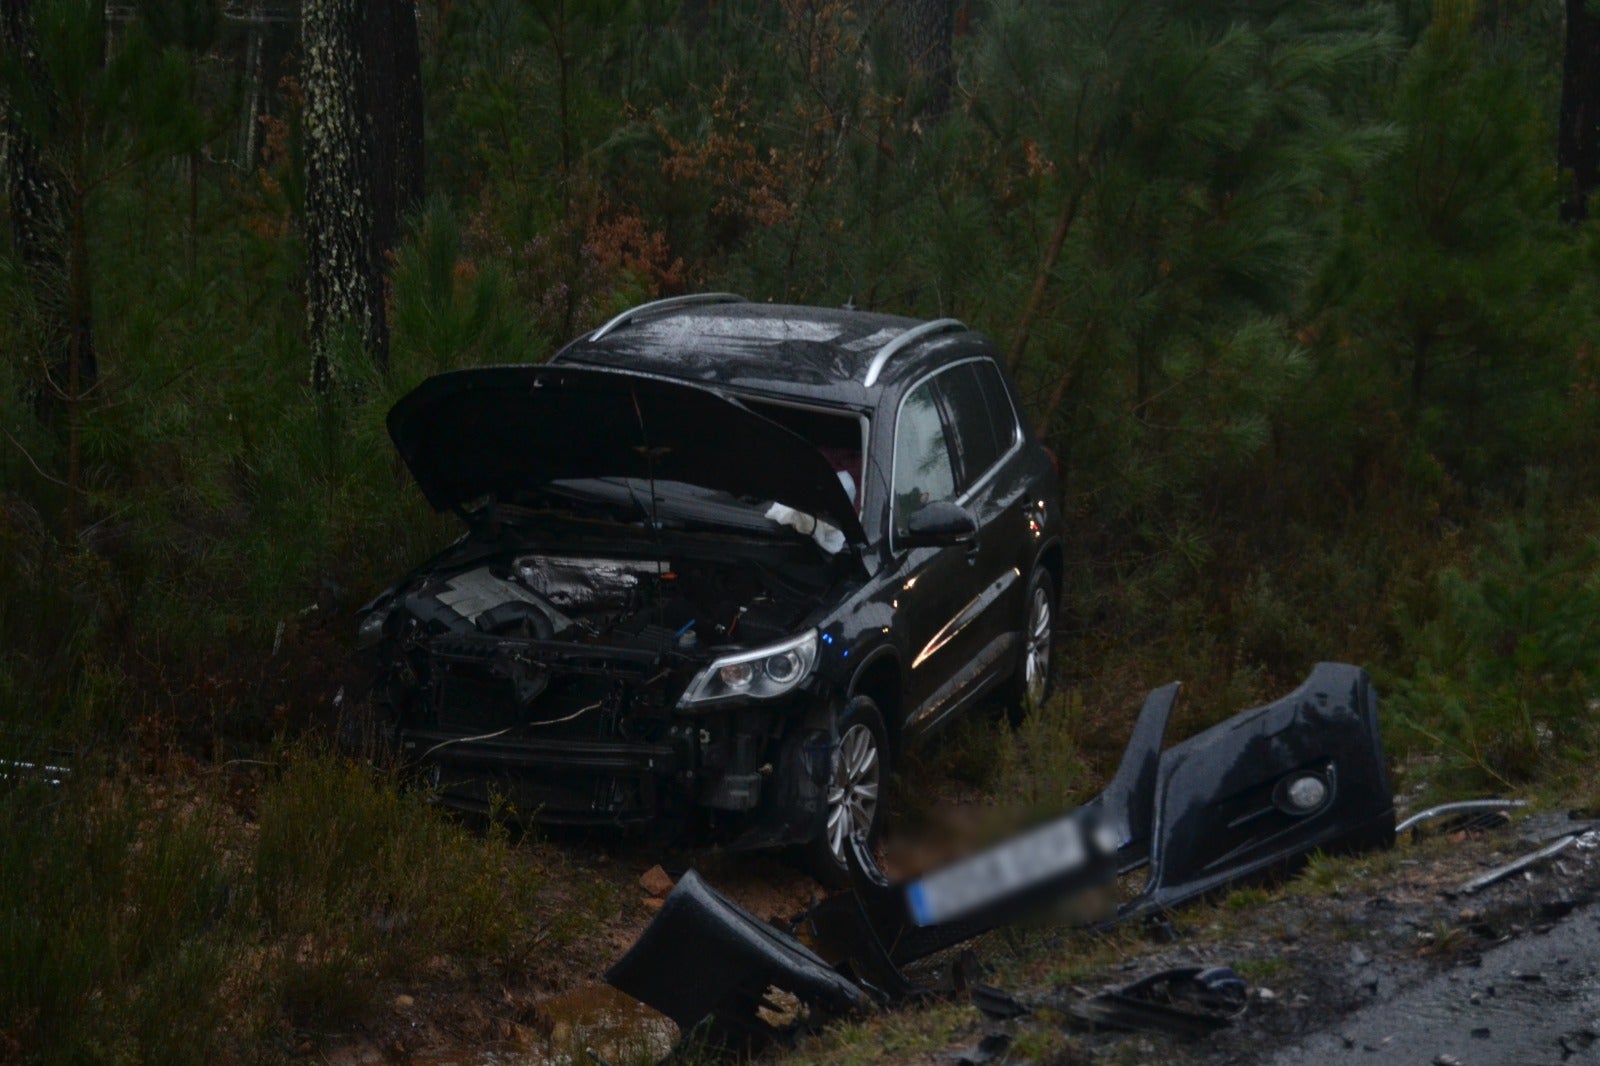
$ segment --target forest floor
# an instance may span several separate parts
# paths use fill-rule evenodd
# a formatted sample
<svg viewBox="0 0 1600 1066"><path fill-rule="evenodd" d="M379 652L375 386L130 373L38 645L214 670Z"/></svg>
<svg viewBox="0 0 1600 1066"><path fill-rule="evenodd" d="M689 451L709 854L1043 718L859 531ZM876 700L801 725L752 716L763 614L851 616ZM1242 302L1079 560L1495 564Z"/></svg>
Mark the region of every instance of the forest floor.
<svg viewBox="0 0 1600 1066"><path fill-rule="evenodd" d="M1578 847L1528 873L1469 896L1458 891L1464 882L1535 847L1526 837L1565 815L1519 816L1511 827L1453 831L1399 842L1391 851L1336 859L1318 857L1297 877L1273 887L1240 889L1220 900L1184 909L1165 921L1096 934L1042 922L992 933L971 945L989 983L1014 995L1031 1013L1005 1022L989 1018L961 996L835 1025L765 1059L798 1063L1090 1063L1151 1062L1211 1064L1261 1062L1319 1032L1333 1032L1364 1008L1393 999L1444 970L1475 965L1495 944L1547 932L1600 891L1600 863L1593 852ZM672 1023L604 986L601 975L649 923L671 883L663 879L692 865L715 887L761 918L783 925L822 893L814 881L774 858L706 852L668 852L639 841L590 837L525 842L508 853L508 861L548 862L554 847L565 864L554 888L595 913L589 933L513 980L441 958L381 990L377 1009L341 1032L294 1034L293 1056L336 1063L412 1062L422 1064L649 1063L661 1059L677 1037ZM1230 965L1251 988L1245 1009L1218 1033L1198 1040L1083 1030L1069 1024L1066 1005L1166 968ZM890 856L916 863L924 842L964 834L987 799L980 792L945 782L938 800L920 813L916 835L895 841Z"/></svg>

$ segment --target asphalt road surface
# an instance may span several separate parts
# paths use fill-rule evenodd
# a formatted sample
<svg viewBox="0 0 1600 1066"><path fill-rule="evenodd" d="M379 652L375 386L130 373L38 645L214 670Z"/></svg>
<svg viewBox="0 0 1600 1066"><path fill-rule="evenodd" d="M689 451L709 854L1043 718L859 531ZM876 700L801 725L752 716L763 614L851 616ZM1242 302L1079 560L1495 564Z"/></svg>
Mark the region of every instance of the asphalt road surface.
<svg viewBox="0 0 1600 1066"><path fill-rule="evenodd" d="M1543 933L1526 935L1486 951L1479 962L1448 970L1386 1001L1374 1004L1267 1060L1275 1066L1302 1066L1313 1063L1368 1063L1401 1066L1532 1066L1600 1063L1600 904L1577 909Z"/></svg>

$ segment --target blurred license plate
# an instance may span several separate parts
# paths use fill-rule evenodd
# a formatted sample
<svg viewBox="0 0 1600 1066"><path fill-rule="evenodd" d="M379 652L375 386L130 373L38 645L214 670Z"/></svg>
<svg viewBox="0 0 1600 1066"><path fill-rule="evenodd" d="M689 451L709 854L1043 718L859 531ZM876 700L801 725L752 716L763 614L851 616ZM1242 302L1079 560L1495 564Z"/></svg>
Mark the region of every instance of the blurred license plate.
<svg viewBox="0 0 1600 1066"><path fill-rule="evenodd" d="M913 921L921 927L950 922L1083 867L1087 861L1083 832L1077 820L1069 817L1054 821L939 870L909 885L906 896Z"/></svg>

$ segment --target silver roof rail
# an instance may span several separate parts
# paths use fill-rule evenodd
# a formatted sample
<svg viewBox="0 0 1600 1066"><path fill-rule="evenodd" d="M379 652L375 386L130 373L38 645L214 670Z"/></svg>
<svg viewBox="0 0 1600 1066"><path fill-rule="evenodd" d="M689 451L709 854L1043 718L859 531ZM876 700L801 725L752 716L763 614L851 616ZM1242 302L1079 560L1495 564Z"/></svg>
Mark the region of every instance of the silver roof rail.
<svg viewBox="0 0 1600 1066"><path fill-rule="evenodd" d="M874 356L869 366L863 383L864 387L870 388L875 384L884 367L893 356L910 345L935 334L955 330L965 331L968 327L961 321L950 317L926 322L906 330L881 347Z"/></svg>
<svg viewBox="0 0 1600 1066"><path fill-rule="evenodd" d="M746 302L746 298L737 294L726 292L713 292L682 295L655 300L631 308L617 315L596 330L587 339L591 341L599 340L615 329L643 315L701 304Z"/></svg>

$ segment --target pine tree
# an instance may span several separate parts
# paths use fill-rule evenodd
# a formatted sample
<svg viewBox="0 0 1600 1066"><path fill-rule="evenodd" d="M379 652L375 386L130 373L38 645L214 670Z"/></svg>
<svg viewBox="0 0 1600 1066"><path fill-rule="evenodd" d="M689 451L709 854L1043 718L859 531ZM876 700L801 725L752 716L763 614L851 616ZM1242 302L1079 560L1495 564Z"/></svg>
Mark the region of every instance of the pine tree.
<svg viewBox="0 0 1600 1066"><path fill-rule="evenodd" d="M68 380L75 374L83 388L92 387L97 376L93 324L87 289L74 302L68 283L71 240L69 213L71 195L67 178L56 161L45 153L19 108L24 103L7 92L0 139L5 186L9 196L13 247L23 267L48 338L41 362L42 381L36 393L42 414L59 405ZM50 122L59 105L46 91L47 80L37 51L30 0L0 1L0 39L10 76L38 86L39 96L32 102L43 114L35 115L33 125Z"/></svg>
<svg viewBox="0 0 1600 1066"><path fill-rule="evenodd" d="M1600 13L1591 0L1567 0L1564 70L1558 138L1558 162L1569 182L1561 213L1568 221L1581 221L1587 217L1589 199L1600 186Z"/></svg>
<svg viewBox="0 0 1600 1066"><path fill-rule="evenodd" d="M7 157L15 244L30 276L36 302L48 324L41 385L48 404L63 413L66 458L63 484L67 490L64 523L69 535L76 535L82 494L82 443L85 406L105 371L96 347L93 311L93 199L111 182L174 147L177 133L189 123L181 64L152 48L146 38L136 32L108 51L103 5L97 0L4 0L5 53L0 56L0 80L6 104L6 131L13 146Z"/></svg>
<svg viewBox="0 0 1600 1066"><path fill-rule="evenodd" d="M910 91L921 95L917 109L920 115L932 118L940 117L949 109L954 78L953 43L956 19L955 0L898 0L897 18L901 47L913 76Z"/></svg>
<svg viewBox="0 0 1600 1066"><path fill-rule="evenodd" d="M1486 38L1470 0L1435 4L1431 22L1407 58L1391 98L1391 117L1401 136L1393 152L1365 183L1317 293L1333 343L1323 352L1319 378L1326 395L1349 407L1386 412L1382 422L1401 439L1375 439L1361 446L1410 460L1418 469L1436 465L1471 484L1516 484L1532 457L1559 446L1573 351L1588 319L1571 234L1557 220L1560 191L1549 175L1550 114L1543 93L1542 60ZM1328 430L1341 437L1349 428L1343 421Z"/></svg>
<svg viewBox="0 0 1600 1066"><path fill-rule="evenodd" d="M312 347L312 384L325 392L333 380L333 349L347 330L381 372L387 368L389 337L385 311L385 280L388 256L400 237L402 213L416 206L423 189L420 64L414 9L406 0L307 0L302 9L307 177L306 203L308 324Z"/></svg>

